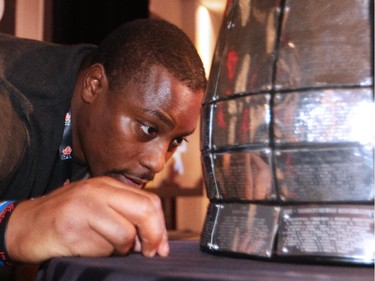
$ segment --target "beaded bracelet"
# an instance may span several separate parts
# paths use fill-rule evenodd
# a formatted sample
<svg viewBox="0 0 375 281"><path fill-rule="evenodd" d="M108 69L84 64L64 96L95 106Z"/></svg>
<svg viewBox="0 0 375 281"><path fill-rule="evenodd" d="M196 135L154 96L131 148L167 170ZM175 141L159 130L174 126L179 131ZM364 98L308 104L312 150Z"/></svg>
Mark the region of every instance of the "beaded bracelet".
<svg viewBox="0 0 375 281"><path fill-rule="evenodd" d="M15 207L18 202L13 200L9 201L4 201L0 202L0 266L10 266L12 265L11 260L7 253L6 248L6 238L5 236L7 224L9 220L11 214Z"/></svg>

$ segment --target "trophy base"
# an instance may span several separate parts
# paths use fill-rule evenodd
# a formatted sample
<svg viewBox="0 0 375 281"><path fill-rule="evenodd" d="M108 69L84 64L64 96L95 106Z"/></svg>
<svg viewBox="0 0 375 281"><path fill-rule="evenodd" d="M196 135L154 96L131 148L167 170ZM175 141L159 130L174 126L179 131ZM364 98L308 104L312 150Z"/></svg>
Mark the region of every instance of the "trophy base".
<svg viewBox="0 0 375 281"><path fill-rule="evenodd" d="M264 259L281 260L291 260L299 262L338 263L373 264L375 259L374 210L373 205L337 204L311 204L280 206L264 205L245 203L210 203L201 239L201 249L210 253L224 255Z"/></svg>

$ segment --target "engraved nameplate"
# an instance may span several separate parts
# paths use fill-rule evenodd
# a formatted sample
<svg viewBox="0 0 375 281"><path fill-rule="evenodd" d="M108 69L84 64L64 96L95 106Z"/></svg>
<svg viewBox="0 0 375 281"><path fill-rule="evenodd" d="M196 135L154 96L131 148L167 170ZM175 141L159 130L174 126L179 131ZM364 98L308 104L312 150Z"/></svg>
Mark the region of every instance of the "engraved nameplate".
<svg viewBox="0 0 375 281"><path fill-rule="evenodd" d="M207 104L203 106L201 113L201 121L200 142L200 148L203 149L210 149L212 146L212 140L211 142L212 134L212 122L213 118L212 117L213 109L214 105Z"/></svg>
<svg viewBox="0 0 375 281"><path fill-rule="evenodd" d="M275 153L276 176L281 199L285 201L318 201L322 202L329 201L370 201L374 199L374 178L373 147L355 146L351 147L319 148L277 150Z"/></svg>
<svg viewBox="0 0 375 281"><path fill-rule="evenodd" d="M272 256L272 251L277 227L279 207L257 205L253 204L239 204L235 203L221 204L216 204L210 203L204 228L202 233L201 246L214 251L219 251L230 252L268 257Z"/></svg>
<svg viewBox="0 0 375 281"><path fill-rule="evenodd" d="M217 83L217 93L218 99L225 98L232 95L238 94L251 93L270 90L272 85L273 65L274 56L273 49L275 44L279 14L277 7L281 0L264 1L260 0L253 1L241 1L234 11L234 15L232 21L227 23L226 27L229 31L226 40L225 50L222 56L221 67Z"/></svg>
<svg viewBox="0 0 375 281"><path fill-rule="evenodd" d="M277 61L275 86L280 89L293 88L319 87L335 85L371 85L372 81L371 64L371 31L369 27L372 21L369 17L371 13L369 0L354 1L350 0L332 0L319 2L315 0L287 0L283 20L283 27L280 37L279 56Z"/></svg>
<svg viewBox="0 0 375 281"><path fill-rule="evenodd" d="M269 149L262 149L264 150L219 153L207 155L203 157L203 162L206 178L210 183L208 186L208 196L210 199L235 200L267 200L276 198L272 174L271 163L271 154Z"/></svg>
<svg viewBox="0 0 375 281"><path fill-rule="evenodd" d="M369 144L375 142L375 127L369 124L370 120L375 120L375 105L373 101L372 92L371 88L359 88L355 89L330 89L278 94L275 96L274 117L274 131L275 141L277 144L294 143L332 143L355 142L363 144Z"/></svg>
<svg viewBox="0 0 375 281"><path fill-rule="evenodd" d="M277 254L283 256L315 256L338 257L356 260L363 262L373 262L375 255L374 214L374 210L373 206L357 205L308 205L282 208L280 215L278 243L277 250Z"/></svg>
<svg viewBox="0 0 375 281"><path fill-rule="evenodd" d="M215 106L213 117L212 139L214 148L226 146L235 146L260 144L264 145L269 143L269 134L270 112L269 106L270 94L258 94L260 95L247 96L239 98L218 102Z"/></svg>

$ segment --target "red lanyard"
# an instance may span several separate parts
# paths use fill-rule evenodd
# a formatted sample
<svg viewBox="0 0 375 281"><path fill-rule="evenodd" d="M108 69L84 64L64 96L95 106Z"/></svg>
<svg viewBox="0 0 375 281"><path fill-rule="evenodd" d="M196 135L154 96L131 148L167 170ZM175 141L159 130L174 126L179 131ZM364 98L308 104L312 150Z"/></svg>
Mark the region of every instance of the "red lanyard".
<svg viewBox="0 0 375 281"><path fill-rule="evenodd" d="M70 177L71 179L72 169L72 140L71 119L71 113L70 111L66 113L65 118L65 123L62 141L59 148L60 160L61 162L62 160L61 167L62 167L61 172L61 177L64 183L69 183Z"/></svg>

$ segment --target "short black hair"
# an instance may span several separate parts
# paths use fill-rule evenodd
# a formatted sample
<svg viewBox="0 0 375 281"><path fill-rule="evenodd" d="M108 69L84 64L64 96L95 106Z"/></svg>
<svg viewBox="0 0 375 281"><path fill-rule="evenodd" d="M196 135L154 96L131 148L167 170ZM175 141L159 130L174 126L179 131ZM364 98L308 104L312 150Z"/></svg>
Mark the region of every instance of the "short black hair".
<svg viewBox="0 0 375 281"><path fill-rule="evenodd" d="M203 65L201 60L193 44L186 34L176 26L163 20L155 19L140 19L123 24L114 31L99 45L97 49L92 55L89 64L100 63L104 66L109 82L109 87L114 90L119 89L124 86L131 80L136 81L144 81L149 73L151 66L155 65L164 67L181 82L192 90L205 90L207 82Z"/></svg>

